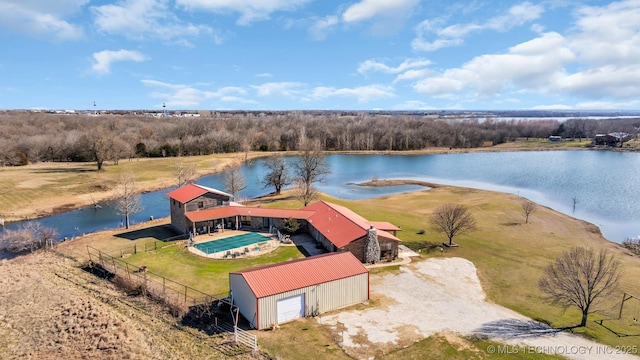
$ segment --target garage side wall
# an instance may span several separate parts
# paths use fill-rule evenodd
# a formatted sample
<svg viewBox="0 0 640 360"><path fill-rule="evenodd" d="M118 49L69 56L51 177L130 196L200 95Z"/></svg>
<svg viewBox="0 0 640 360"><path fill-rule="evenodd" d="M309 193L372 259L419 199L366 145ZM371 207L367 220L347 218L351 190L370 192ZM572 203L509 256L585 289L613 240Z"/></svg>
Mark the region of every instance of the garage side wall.
<svg viewBox="0 0 640 360"><path fill-rule="evenodd" d="M304 293L305 307L305 316L312 316L364 302L369 299L369 280L368 273L364 273L359 275L311 286L282 293L258 299L260 329L264 329L278 324L277 313L277 301Z"/></svg>
<svg viewBox="0 0 640 360"><path fill-rule="evenodd" d="M229 274L230 286L233 296L233 303L238 306L242 315L249 321L254 328L258 328L257 317L256 298L243 277L239 274Z"/></svg>
<svg viewBox="0 0 640 360"><path fill-rule="evenodd" d="M313 310L318 309L316 314L320 314L364 302L369 299L369 278L368 273L362 274L339 280L317 285L317 303L311 307Z"/></svg>

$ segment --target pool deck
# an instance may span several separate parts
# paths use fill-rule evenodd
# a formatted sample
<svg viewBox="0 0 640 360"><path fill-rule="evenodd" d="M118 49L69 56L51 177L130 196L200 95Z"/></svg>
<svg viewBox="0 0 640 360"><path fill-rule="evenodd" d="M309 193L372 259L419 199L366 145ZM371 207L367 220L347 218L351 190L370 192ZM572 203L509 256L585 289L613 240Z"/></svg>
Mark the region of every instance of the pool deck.
<svg viewBox="0 0 640 360"><path fill-rule="evenodd" d="M195 244L213 241L248 233L256 233L272 239L263 241L247 246L243 246L214 253L208 254L192 246L188 247L189 251L197 255L213 259L234 259L259 256L270 252L276 249L280 246L288 246L283 244L280 244L278 240L268 233L254 231L232 230L225 230L222 232L218 232L210 234L206 234L195 236ZM245 248L249 249L249 252L244 252ZM260 250L255 250L257 246ZM230 252L231 256L226 255Z"/></svg>

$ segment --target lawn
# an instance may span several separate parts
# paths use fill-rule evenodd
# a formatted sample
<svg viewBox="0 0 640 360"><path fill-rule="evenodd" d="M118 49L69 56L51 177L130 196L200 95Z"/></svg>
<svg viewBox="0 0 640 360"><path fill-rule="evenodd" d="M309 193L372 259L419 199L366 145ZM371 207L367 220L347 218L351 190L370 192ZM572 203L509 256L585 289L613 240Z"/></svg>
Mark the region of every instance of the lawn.
<svg viewBox="0 0 640 360"><path fill-rule="evenodd" d="M140 252L125 259L128 262L138 266L146 266L149 271L190 286L205 293L213 295L229 292L229 273L245 269L301 258L305 256L294 246L281 246L270 253L258 257L227 260L218 260L201 257L192 253L183 245L176 245L149 252Z"/></svg>

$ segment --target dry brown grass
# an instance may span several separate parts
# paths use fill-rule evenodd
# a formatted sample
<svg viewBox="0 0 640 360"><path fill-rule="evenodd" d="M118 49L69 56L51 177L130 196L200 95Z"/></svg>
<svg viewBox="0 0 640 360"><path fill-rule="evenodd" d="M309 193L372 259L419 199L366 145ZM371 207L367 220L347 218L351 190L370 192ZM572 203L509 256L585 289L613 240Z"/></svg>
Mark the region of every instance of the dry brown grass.
<svg viewBox="0 0 640 360"><path fill-rule="evenodd" d="M95 163L40 163L17 167L0 167L0 182L3 186L0 191L0 216L9 221L45 216L52 213L74 209L107 199L112 196L111 189L122 172L133 172L136 178L136 186L139 191L150 191L167 188L176 185L177 179L175 164L180 162L187 166L193 166L198 177L222 171L228 165L241 162L244 158L244 154L214 154L214 155L179 158L164 158L123 160L117 165L106 166L103 171L97 171ZM265 153L251 153L249 159L265 155Z"/></svg>
<svg viewBox="0 0 640 360"><path fill-rule="evenodd" d="M0 358L5 359L220 359L228 358L224 350L229 348L229 338L218 336L208 336L194 329L182 326L177 319L170 316L164 308L142 297L129 297L108 282L81 270L76 262L53 253L39 253L0 262ZM259 354L254 357L248 353L235 358L241 359L264 358Z"/></svg>

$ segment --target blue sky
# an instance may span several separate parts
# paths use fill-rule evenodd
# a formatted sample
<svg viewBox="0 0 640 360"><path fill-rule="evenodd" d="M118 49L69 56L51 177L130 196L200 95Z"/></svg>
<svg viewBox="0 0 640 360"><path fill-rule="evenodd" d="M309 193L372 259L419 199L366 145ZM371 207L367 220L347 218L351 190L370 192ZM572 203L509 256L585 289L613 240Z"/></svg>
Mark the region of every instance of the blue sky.
<svg viewBox="0 0 640 360"><path fill-rule="evenodd" d="M640 109L640 0L610 2L590 0L505 1L495 0L460 1L426 0L358 0L349 2L312 0L129 0L107 1L73 0L0 0L0 109L92 109L95 100L97 109L161 109L163 102L168 109L271 110L317 109L338 110L434 110L564 109L573 110Z"/></svg>

